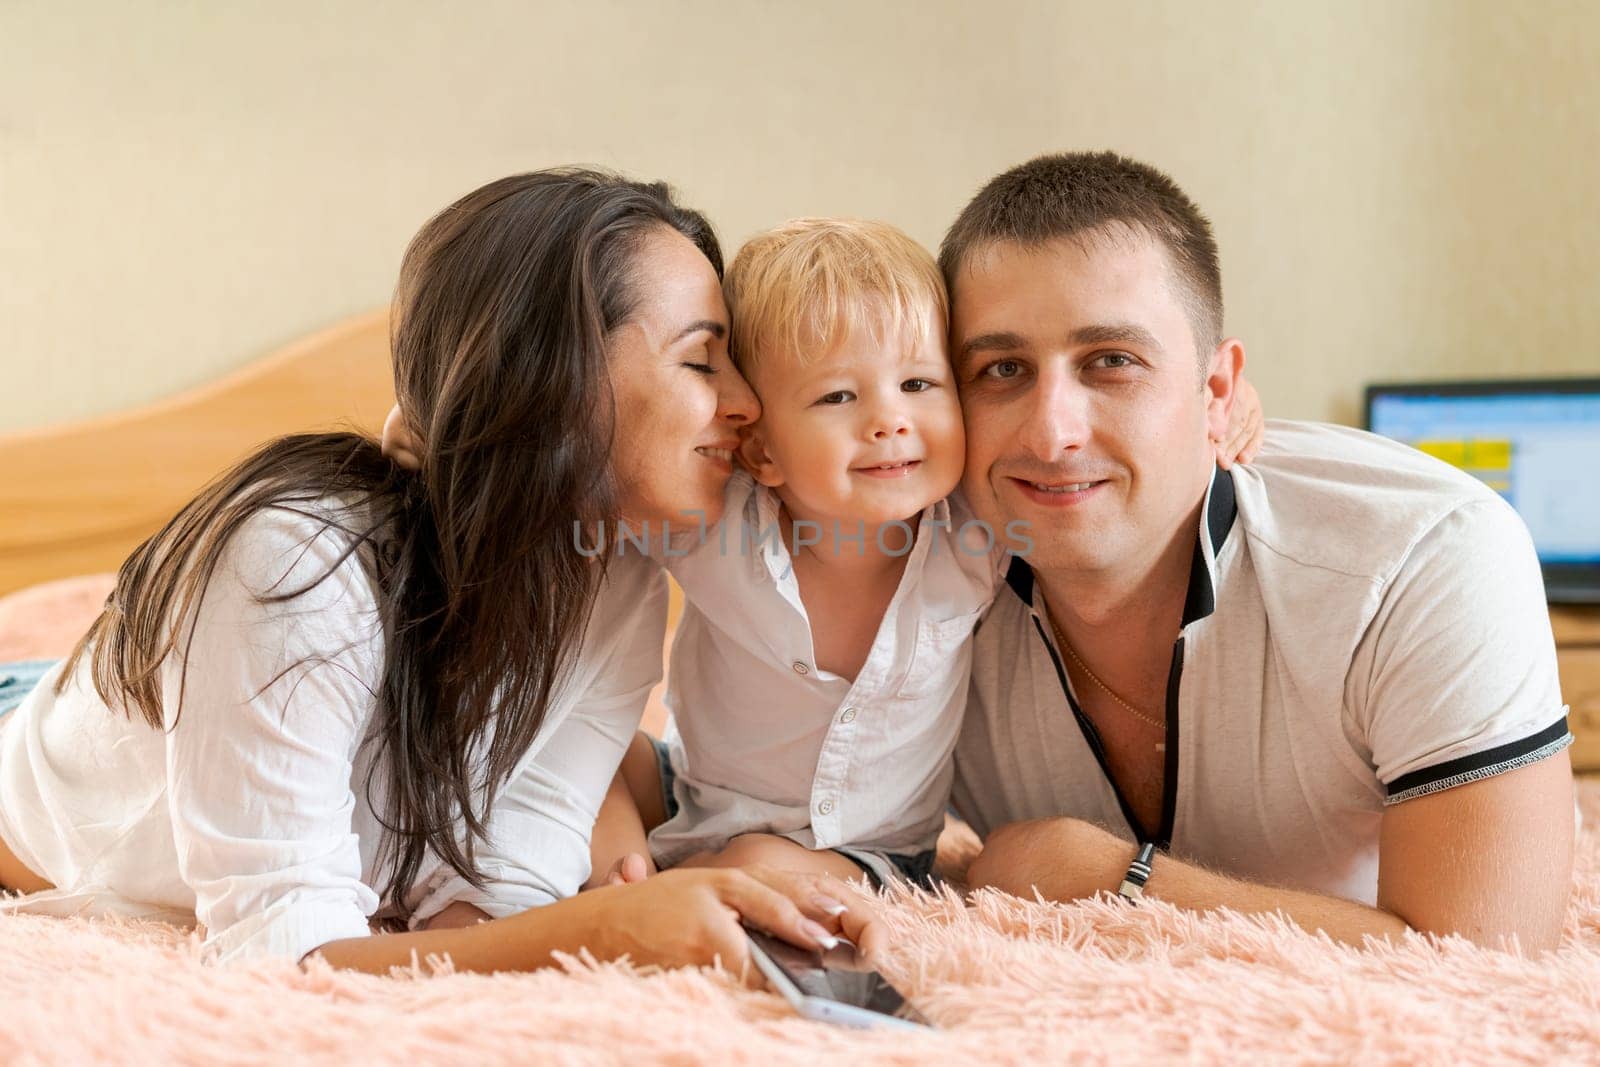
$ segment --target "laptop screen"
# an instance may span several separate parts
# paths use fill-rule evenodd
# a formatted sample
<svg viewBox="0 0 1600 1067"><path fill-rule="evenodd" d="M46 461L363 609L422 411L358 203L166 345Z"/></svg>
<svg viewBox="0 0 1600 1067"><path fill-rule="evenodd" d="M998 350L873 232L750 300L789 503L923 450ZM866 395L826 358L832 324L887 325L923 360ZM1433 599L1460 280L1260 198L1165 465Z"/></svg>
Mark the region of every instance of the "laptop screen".
<svg viewBox="0 0 1600 1067"><path fill-rule="evenodd" d="M1549 583L1553 569L1570 579L1600 581L1600 381L1456 383L1369 387L1367 398L1368 429L1410 445L1473 474L1505 498L1518 512L1531 532Z"/></svg>

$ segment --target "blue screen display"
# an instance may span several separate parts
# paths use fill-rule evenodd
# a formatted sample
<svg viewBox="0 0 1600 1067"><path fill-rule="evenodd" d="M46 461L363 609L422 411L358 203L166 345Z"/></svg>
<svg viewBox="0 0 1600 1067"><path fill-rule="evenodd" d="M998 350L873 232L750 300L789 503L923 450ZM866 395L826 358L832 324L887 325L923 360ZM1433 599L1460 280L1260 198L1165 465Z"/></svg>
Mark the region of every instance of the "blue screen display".
<svg viewBox="0 0 1600 1067"><path fill-rule="evenodd" d="M1371 431L1407 443L1475 475L1509 501L1527 524L1543 562L1551 564L1600 564L1600 393L1464 395L1377 392L1370 402Z"/></svg>

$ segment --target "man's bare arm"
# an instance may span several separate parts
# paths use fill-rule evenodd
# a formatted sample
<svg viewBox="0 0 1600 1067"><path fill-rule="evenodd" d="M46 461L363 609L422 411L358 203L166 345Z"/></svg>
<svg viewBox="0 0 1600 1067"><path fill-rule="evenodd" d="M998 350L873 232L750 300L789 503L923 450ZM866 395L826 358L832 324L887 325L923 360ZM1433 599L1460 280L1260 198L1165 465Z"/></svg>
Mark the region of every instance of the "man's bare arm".
<svg viewBox="0 0 1600 1067"><path fill-rule="evenodd" d="M1165 856L1158 858L1145 895L1198 911L1226 908L1245 913L1280 913L1303 928L1353 945L1414 929L1441 934L1454 933L1497 948L1512 934L1530 953L1556 947L1572 874L1573 827L1570 765L1565 752L1528 767L1396 805L1384 813L1380 839L1379 908L1329 896L1241 881ZM1020 895L1040 894L1056 901L1078 899L1118 887L1135 847L1087 822L1062 818L1014 824L994 832L968 874L974 887L989 885Z"/></svg>
<svg viewBox="0 0 1600 1067"><path fill-rule="evenodd" d="M1136 851L1135 846L1094 825L1069 817L1010 824L993 833L968 872L972 887L992 886L1020 896L1031 896L1035 889L1047 899L1066 901L1089 897L1100 891L1115 891ZM1382 937L1403 932L1407 924L1395 916L1364 905L1332 897L1245 882L1166 856L1158 856L1144 895L1194 910L1209 911L1224 907L1244 913L1281 913L1308 931L1322 930L1338 941L1359 945L1369 936Z"/></svg>
<svg viewBox="0 0 1600 1067"><path fill-rule="evenodd" d="M1440 933L1456 932L1478 943L1497 947L1513 935L1529 953L1555 948L1559 941L1572 881L1575 837L1573 787L1569 754L1565 750L1529 766L1392 806L1384 814L1380 838L1379 905L1416 929Z"/></svg>

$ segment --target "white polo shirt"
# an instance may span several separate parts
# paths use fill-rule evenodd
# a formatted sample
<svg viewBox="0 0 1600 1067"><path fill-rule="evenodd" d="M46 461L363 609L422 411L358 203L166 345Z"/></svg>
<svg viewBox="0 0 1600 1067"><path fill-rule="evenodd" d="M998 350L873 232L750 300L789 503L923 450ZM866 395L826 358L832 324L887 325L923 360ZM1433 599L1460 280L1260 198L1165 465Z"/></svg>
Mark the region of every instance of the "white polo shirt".
<svg viewBox="0 0 1600 1067"><path fill-rule="evenodd" d="M685 591L686 605L673 644L666 702L673 713L668 735L679 813L650 834L652 853L666 866L750 832L783 835L809 849L845 849L885 880L895 874L881 853L912 854L932 848L943 823L952 776L951 755L965 708L972 629L996 593L998 555L967 514L941 501L924 510L900 581L861 670L853 680L825 671L816 662L812 634L830 621L808 616L779 525L779 501L742 470L729 481L722 521L666 563Z"/></svg>
<svg viewBox="0 0 1600 1067"><path fill-rule="evenodd" d="M1543 760L1570 744L1539 565L1528 532L1509 505L1475 479L1405 446L1357 430L1272 420L1258 460L1217 475L1207 493L1169 687L1164 799L1160 826L1141 828L1104 771L1094 728L1079 708L1054 646L1044 600L1025 561L1012 560L1004 588L976 634L970 706L957 751L956 807L981 835L1007 822L1064 815L1086 819L1227 874L1372 903L1376 900L1379 822L1383 807Z"/></svg>

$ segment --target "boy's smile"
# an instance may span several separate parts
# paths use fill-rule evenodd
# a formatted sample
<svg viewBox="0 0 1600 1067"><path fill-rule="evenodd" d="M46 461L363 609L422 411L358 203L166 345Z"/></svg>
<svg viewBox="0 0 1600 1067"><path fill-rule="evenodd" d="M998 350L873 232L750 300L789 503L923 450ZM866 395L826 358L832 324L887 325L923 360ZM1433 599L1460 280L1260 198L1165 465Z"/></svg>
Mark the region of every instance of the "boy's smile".
<svg viewBox="0 0 1600 1067"><path fill-rule="evenodd" d="M854 473L862 474L869 477L886 478L908 477L920 467L922 461L918 459L907 459L909 460L892 461L879 465L866 466L853 469Z"/></svg>

